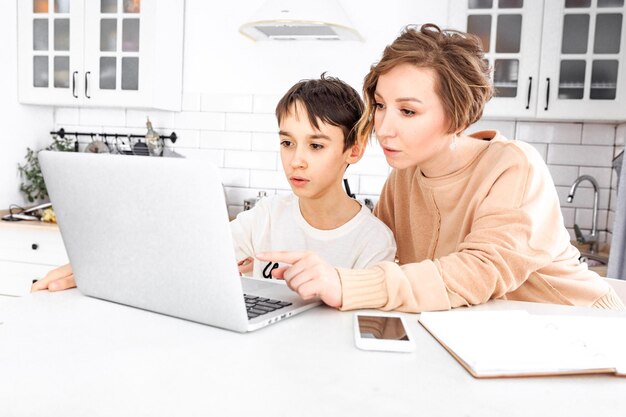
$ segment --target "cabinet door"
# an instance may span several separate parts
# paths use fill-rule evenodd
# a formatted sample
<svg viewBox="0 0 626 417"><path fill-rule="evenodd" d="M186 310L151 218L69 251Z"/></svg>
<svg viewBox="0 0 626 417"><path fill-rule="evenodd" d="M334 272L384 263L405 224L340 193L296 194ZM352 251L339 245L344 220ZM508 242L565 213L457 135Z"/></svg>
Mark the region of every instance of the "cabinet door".
<svg viewBox="0 0 626 417"><path fill-rule="evenodd" d="M538 118L565 119L615 120L626 118L626 70L622 68L624 64L626 35L624 28L624 0L556 0L546 2L544 20L540 91L537 114Z"/></svg>
<svg viewBox="0 0 626 417"><path fill-rule="evenodd" d="M24 103L78 105L81 101L79 91L81 87L80 78L83 60L82 54L83 48L82 38L83 28L83 2L79 0L20 0L18 6L19 100Z"/></svg>
<svg viewBox="0 0 626 417"><path fill-rule="evenodd" d="M536 98L539 62L541 21L543 10L543 0L467 0L451 2L450 19L451 27L477 35L481 39L485 53L485 58L489 61L495 90L495 95L485 108L484 116L507 117L534 117L536 109Z"/></svg>
<svg viewBox="0 0 626 417"><path fill-rule="evenodd" d="M154 46L151 42L151 35L154 31L156 0L87 0L85 7L85 61L83 79L85 86L84 90L85 104L128 107L139 106L149 107L153 101L151 96L153 87L152 74L159 69L151 66Z"/></svg>

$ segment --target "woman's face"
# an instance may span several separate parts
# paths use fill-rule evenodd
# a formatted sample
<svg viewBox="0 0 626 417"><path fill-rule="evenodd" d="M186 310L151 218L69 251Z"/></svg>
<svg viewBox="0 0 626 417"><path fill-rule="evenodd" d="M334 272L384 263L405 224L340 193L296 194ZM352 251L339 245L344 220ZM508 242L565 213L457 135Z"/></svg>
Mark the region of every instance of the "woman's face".
<svg viewBox="0 0 626 417"><path fill-rule="evenodd" d="M429 167L440 154L450 152L449 145L453 135L447 133L447 121L441 101L435 91L435 72L428 68L420 68L410 64L401 64L379 77L375 93L374 131L388 162L393 168L400 169L418 165L423 169Z"/></svg>

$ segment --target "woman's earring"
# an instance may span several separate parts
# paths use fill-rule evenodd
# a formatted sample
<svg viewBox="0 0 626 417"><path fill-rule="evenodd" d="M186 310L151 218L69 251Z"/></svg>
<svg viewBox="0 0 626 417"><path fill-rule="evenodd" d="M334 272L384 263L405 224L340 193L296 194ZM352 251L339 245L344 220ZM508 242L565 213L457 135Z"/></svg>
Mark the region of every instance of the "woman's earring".
<svg viewBox="0 0 626 417"><path fill-rule="evenodd" d="M455 134L452 136L452 140L449 146L450 150L455 151L457 147L457 145L456 141L457 135Z"/></svg>

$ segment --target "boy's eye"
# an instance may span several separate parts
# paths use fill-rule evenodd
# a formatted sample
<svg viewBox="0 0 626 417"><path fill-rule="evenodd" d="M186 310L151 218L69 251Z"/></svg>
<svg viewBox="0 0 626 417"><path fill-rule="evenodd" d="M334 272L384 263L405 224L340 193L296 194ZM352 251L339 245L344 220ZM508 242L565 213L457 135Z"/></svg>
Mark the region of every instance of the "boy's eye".
<svg viewBox="0 0 626 417"><path fill-rule="evenodd" d="M288 140L281 140L280 145L281 146L286 148L291 146L292 144L292 142Z"/></svg>
<svg viewBox="0 0 626 417"><path fill-rule="evenodd" d="M316 150L320 150L324 148L324 146L320 144L314 143L313 143L310 145L312 149Z"/></svg>

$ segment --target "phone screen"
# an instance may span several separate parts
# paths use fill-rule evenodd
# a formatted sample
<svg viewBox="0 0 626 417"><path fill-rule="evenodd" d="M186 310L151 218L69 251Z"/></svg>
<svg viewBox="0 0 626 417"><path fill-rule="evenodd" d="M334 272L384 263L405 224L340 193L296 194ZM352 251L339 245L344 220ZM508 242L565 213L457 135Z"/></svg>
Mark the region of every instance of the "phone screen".
<svg viewBox="0 0 626 417"><path fill-rule="evenodd" d="M358 315L358 322L360 337L366 339L389 340L400 340L409 341L408 336L401 319L397 317L388 317L376 316Z"/></svg>

